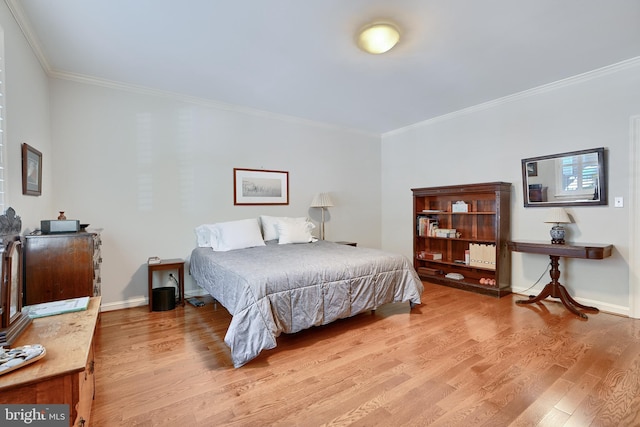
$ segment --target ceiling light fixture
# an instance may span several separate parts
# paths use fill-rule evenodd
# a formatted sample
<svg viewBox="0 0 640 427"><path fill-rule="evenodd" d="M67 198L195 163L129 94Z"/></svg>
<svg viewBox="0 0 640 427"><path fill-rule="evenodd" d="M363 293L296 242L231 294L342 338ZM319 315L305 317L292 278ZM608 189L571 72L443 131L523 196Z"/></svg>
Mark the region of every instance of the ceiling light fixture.
<svg viewBox="0 0 640 427"><path fill-rule="evenodd" d="M360 48L366 52L373 54L379 54L387 52L391 49L398 43L400 36L398 29L393 25L389 23L376 22L368 25L361 29L357 38L357 43Z"/></svg>

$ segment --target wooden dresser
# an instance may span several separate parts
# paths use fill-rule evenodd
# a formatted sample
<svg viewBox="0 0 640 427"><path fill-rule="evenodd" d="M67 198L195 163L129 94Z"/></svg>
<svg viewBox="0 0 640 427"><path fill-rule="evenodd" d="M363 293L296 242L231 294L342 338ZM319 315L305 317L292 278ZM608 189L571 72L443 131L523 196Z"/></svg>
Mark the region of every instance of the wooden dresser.
<svg viewBox="0 0 640 427"><path fill-rule="evenodd" d="M42 359L22 368L0 376L0 404L69 404L70 426L89 426L91 409L95 389L93 342L100 306L100 297L92 297L87 310L34 319L32 323L14 343L15 347L31 344L42 344L46 350L46 355Z"/></svg>
<svg viewBox="0 0 640 427"><path fill-rule="evenodd" d="M89 232L78 232L76 233L46 234L33 234L25 236L24 259L25 282L24 287L24 303L27 305L86 296L101 296L101 280L100 276L101 254L101 239L99 233Z"/></svg>

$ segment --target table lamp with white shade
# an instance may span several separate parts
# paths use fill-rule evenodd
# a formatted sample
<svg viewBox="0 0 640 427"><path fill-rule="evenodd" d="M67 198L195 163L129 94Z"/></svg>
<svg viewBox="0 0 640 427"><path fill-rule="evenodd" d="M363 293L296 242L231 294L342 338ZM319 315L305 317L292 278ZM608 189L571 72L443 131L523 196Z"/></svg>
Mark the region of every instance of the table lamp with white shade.
<svg viewBox="0 0 640 427"><path fill-rule="evenodd" d="M332 201L328 193L319 193L314 196L310 207L321 208L322 212L322 216L320 234L320 239L323 240L325 239L325 208L334 206Z"/></svg>
<svg viewBox="0 0 640 427"><path fill-rule="evenodd" d="M555 207L557 208L552 208L544 222L547 223L551 223L556 224L550 229L550 234L552 239L551 244L565 244L565 231L564 227L559 224L566 224L571 223L571 220L565 209L560 207Z"/></svg>

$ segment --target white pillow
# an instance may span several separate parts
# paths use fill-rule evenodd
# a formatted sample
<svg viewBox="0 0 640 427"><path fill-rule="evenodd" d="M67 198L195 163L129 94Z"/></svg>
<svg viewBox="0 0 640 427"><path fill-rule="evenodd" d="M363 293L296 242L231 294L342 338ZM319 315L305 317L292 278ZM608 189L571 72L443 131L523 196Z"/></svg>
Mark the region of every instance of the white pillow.
<svg viewBox="0 0 640 427"><path fill-rule="evenodd" d="M312 223L307 221L302 222L295 219L285 219L277 221L276 228L278 232L278 244L303 243L308 243L314 241L311 231L316 226Z"/></svg>
<svg viewBox="0 0 640 427"><path fill-rule="evenodd" d="M286 217L277 217L273 216L261 215L260 219L262 230L263 237L265 241L275 240L279 238L278 231L276 227L276 223L280 220L291 220L305 223L308 219L305 217L298 217L294 218Z"/></svg>
<svg viewBox="0 0 640 427"><path fill-rule="evenodd" d="M265 245L260 231L260 227L256 218L243 220L233 221L211 224L204 224L196 228L196 234L198 241L198 247L208 246L212 247L214 251L227 251L236 249L240 249Z"/></svg>
<svg viewBox="0 0 640 427"><path fill-rule="evenodd" d="M217 245L212 246L215 251L227 251L236 249L240 249L259 246L264 246L265 244L260 231L260 227L256 218L250 219L218 223L214 225L218 235Z"/></svg>
<svg viewBox="0 0 640 427"><path fill-rule="evenodd" d="M218 233L215 230L215 224L203 224L195 228L195 232L197 240L197 247L212 247L218 243L216 242Z"/></svg>

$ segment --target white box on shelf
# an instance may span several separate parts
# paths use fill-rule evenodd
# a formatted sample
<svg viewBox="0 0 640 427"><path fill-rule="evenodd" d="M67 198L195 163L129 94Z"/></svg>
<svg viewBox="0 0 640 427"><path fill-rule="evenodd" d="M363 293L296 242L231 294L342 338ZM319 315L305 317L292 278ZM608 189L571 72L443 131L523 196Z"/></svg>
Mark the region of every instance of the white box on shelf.
<svg viewBox="0 0 640 427"><path fill-rule="evenodd" d="M457 212L468 212L468 206L470 206L463 201L458 201L452 204L452 212L456 213Z"/></svg>

